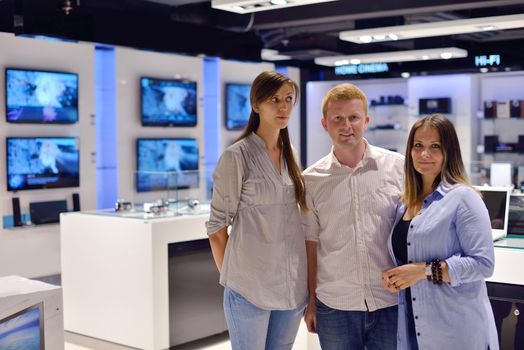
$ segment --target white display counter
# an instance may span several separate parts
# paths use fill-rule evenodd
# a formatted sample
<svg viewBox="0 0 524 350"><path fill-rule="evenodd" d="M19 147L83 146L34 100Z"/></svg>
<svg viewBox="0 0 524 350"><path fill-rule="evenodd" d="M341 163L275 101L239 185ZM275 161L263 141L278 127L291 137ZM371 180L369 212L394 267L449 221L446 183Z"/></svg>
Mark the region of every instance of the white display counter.
<svg viewBox="0 0 524 350"><path fill-rule="evenodd" d="M524 265L524 237L520 238L510 235L509 237L495 242L495 267L493 275L485 281L492 282L519 285L524 285L524 269L520 268Z"/></svg>
<svg viewBox="0 0 524 350"><path fill-rule="evenodd" d="M64 324L65 330L141 349L169 349L168 244L207 238L204 224L209 214L176 216L148 219L106 215L102 215L95 213L66 213L61 215L61 250L62 282L64 298Z"/></svg>

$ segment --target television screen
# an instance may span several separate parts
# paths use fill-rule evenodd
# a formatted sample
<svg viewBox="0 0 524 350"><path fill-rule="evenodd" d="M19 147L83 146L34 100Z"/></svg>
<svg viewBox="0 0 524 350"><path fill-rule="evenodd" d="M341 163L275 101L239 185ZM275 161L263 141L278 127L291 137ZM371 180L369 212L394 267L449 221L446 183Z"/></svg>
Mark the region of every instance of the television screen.
<svg viewBox="0 0 524 350"><path fill-rule="evenodd" d="M55 138L45 137L38 138L7 138L7 186L9 191L49 188L70 187L75 187L79 186L79 158L78 139L69 137L59 137Z"/></svg>
<svg viewBox="0 0 524 350"><path fill-rule="evenodd" d="M198 146L196 139L137 139L137 170L136 187L138 192L142 192L180 188L187 188L198 187L199 183L198 168L199 157Z"/></svg>
<svg viewBox="0 0 524 350"><path fill-rule="evenodd" d="M228 83L226 86L226 129L231 130L236 130L243 129L247 123L251 112L250 97L250 90L251 86L248 84L240 84Z"/></svg>
<svg viewBox="0 0 524 350"><path fill-rule="evenodd" d="M43 309L43 303L39 303L37 304L8 316L0 320L0 349L27 350L44 350L45 348L44 342Z"/></svg>
<svg viewBox="0 0 524 350"><path fill-rule="evenodd" d="M171 80L157 79L141 77L142 111L142 126L195 126L197 123L197 95L196 82L177 80Z"/></svg>
<svg viewBox="0 0 524 350"><path fill-rule="evenodd" d="M51 72L31 70L11 69L6 69L6 118L7 122L16 123L48 123L63 124L74 123L78 121L78 75L73 73Z"/></svg>
<svg viewBox="0 0 524 350"><path fill-rule="evenodd" d="M432 98L430 99L419 99L419 114L429 114L436 113L449 114L452 112L451 107L451 98Z"/></svg>

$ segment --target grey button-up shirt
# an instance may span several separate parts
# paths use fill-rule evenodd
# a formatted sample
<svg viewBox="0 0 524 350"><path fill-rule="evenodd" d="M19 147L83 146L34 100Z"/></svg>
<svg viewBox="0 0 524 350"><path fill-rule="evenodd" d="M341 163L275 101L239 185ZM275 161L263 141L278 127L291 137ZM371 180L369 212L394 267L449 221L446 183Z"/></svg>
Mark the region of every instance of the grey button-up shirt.
<svg viewBox="0 0 524 350"><path fill-rule="evenodd" d="M292 309L304 304L307 292L307 267L305 245L305 235L301 226L299 209L295 199L294 186L289 176L285 161L281 158L282 170L279 174L265 146L264 141L254 133L226 149L219 160L213 176L214 184L210 218L206 225L208 234L212 234L226 226L232 225L225 253L220 279L220 283L239 293L252 303L263 309L276 310Z"/></svg>

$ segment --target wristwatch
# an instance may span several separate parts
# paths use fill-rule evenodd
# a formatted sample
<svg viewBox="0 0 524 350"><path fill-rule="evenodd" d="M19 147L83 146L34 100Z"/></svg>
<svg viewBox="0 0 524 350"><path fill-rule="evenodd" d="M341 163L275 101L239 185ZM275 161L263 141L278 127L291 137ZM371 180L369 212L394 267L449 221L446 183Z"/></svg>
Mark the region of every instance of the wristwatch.
<svg viewBox="0 0 524 350"><path fill-rule="evenodd" d="M432 281L432 277L431 262L426 262L425 265L425 275L428 281Z"/></svg>

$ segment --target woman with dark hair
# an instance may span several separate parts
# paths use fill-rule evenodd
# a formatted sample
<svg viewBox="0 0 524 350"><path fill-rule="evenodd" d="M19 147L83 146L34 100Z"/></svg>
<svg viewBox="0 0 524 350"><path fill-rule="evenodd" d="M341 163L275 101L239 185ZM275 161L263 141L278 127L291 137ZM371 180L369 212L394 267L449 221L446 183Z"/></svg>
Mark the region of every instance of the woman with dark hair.
<svg viewBox="0 0 524 350"><path fill-rule="evenodd" d="M237 142L225 150L218 162L213 176L214 182L210 218L206 225L214 258L220 273L220 282L224 287L224 309L233 350L291 349L295 338L306 303L307 288L305 236L302 230L299 209L306 210L304 182L291 144L287 127L293 107L298 97L299 91L297 84L286 76L276 72L263 72L253 81L250 92L251 114L245 130ZM229 236L227 229L231 224L231 230Z"/></svg>
<svg viewBox="0 0 524 350"><path fill-rule="evenodd" d="M399 292L398 333L398 349L469 349L473 350L488 349L495 350L499 348L496 328L484 280L494 272L494 250L488 212L479 194L470 184L462 160L458 138L452 122L440 115L434 114L418 120L411 129L406 149L405 172L405 187L401 203L397 209L396 223L389 238L389 252L397 266L383 273L383 285L391 292Z"/></svg>

